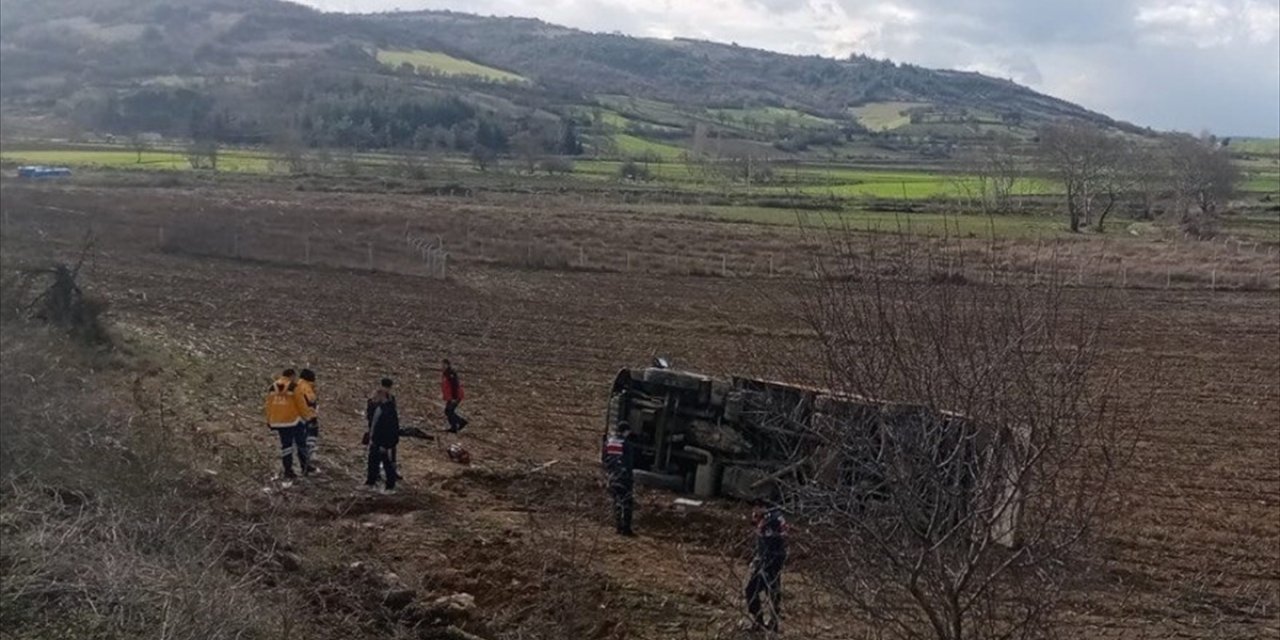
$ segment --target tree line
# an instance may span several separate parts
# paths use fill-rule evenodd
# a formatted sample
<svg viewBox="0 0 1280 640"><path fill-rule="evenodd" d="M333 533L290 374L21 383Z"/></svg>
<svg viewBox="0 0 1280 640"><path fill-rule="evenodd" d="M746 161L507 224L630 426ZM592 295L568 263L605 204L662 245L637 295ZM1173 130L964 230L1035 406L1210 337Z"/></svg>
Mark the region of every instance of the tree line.
<svg viewBox="0 0 1280 640"><path fill-rule="evenodd" d="M1142 221L1172 215L1186 231L1199 234L1212 234L1241 177L1229 153L1230 140L1204 134L1198 137L1176 133L1148 139L1118 134L1081 121L1063 121L1044 127L1029 145L1005 137L977 146L968 156L965 168L970 177L965 189L986 213L1006 213L1017 209L1017 183L1036 176L1048 180L1060 190L1060 203L1067 215L1070 229L1076 233L1087 229L1103 232L1110 217L1120 211Z"/></svg>

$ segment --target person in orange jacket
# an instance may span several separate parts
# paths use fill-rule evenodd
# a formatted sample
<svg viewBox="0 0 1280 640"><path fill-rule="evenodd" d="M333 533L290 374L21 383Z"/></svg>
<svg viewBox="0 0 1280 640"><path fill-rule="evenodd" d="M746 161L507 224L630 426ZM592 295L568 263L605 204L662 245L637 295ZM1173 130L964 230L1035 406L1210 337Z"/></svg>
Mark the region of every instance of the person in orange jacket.
<svg viewBox="0 0 1280 640"><path fill-rule="evenodd" d="M282 463L285 479L297 478L293 468L293 455L297 456L305 474L309 468L306 444L305 402L297 388L297 375L295 370L291 368L283 371L280 377L273 382L267 394L265 402L265 416L268 427L277 433L280 442Z"/></svg>
<svg viewBox="0 0 1280 640"><path fill-rule="evenodd" d="M314 474L318 472L316 465L316 452L318 444L318 400L315 386L316 382L316 376L313 370L304 367L299 374L299 379L297 383L297 392L303 400L303 409L302 418L305 424L306 434L306 467L303 473Z"/></svg>
<svg viewBox="0 0 1280 640"><path fill-rule="evenodd" d="M442 361L443 366L441 383L443 400L445 404L444 412L449 425L448 432L457 433L466 427L469 421L456 411L464 396L463 386L457 373L447 358Z"/></svg>

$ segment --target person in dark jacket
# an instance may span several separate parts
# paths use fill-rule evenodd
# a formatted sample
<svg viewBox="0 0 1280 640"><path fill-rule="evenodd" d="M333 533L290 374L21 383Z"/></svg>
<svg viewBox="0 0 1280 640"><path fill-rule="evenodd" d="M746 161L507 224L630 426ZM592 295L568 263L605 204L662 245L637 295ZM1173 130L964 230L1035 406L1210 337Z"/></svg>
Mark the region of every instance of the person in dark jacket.
<svg viewBox="0 0 1280 640"><path fill-rule="evenodd" d="M395 398L391 391L393 381L385 377L367 404L366 415L368 429L363 440L368 447L366 487L372 488L376 486L379 476L380 466L385 476L385 486L384 493L393 493L398 477L392 452L398 444L400 428Z"/></svg>
<svg viewBox="0 0 1280 640"><path fill-rule="evenodd" d="M761 504L753 514L756 530L756 544L749 571L749 578L745 590L748 611L751 616L754 629L776 631L779 627L781 595L781 573L787 557L787 543L788 527L780 506ZM766 622L765 613L769 616Z"/></svg>
<svg viewBox="0 0 1280 640"><path fill-rule="evenodd" d="M457 372L452 366L448 359L443 359L442 364L442 375L441 379L442 397L445 404L444 412L449 425L448 432L457 433L466 427L469 421L456 411L464 396L463 388Z"/></svg>
<svg viewBox="0 0 1280 640"><path fill-rule="evenodd" d="M305 368L300 371L297 386L297 392L301 397L304 404L302 417L305 423L307 463L303 474L310 475L318 473L320 469L315 465L319 434L318 415L318 402L316 390L316 376L313 370Z"/></svg>
<svg viewBox="0 0 1280 640"><path fill-rule="evenodd" d="M614 433L604 437L602 452L602 466L605 473L608 490L613 503L616 532L627 537L635 535L632 529L632 518L634 503L634 489L633 474L634 462L631 444L628 440L630 430L627 422L620 422L616 425Z"/></svg>

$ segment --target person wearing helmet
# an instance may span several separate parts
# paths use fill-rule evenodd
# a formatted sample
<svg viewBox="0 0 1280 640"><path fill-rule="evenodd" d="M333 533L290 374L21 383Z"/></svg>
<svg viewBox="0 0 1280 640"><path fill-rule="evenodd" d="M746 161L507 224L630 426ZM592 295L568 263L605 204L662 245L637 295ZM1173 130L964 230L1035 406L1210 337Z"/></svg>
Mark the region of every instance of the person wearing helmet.
<svg viewBox="0 0 1280 640"><path fill-rule="evenodd" d="M303 413L302 417L305 423L307 463L304 469L304 474L316 474L319 470L315 464L316 458L315 454L318 446L318 403L315 385L317 380L314 370L303 368L299 374L299 379L297 383L297 392L303 401Z"/></svg>
<svg viewBox="0 0 1280 640"><path fill-rule="evenodd" d="M280 377L275 380L269 388L265 401L265 417L268 426L279 438L284 479L295 479L296 475L293 468L293 458L295 453L304 472L309 468L306 444L306 430L304 418L305 404L297 390L297 372L291 368L283 371Z"/></svg>
<svg viewBox="0 0 1280 640"><path fill-rule="evenodd" d="M787 557L787 546L788 526L779 505L760 502L752 515L756 531L756 544L749 570L749 578L745 590L748 611L752 618L753 630L777 631L779 627L781 595L781 573ZM769 616L766 622L765 613Z"/></svg>
<svg viewBox="0 0 1280 640"><path fill-rule="evenodd" d="M631 444L628 440L630 429L628 424L624 421L617 424L613 433L604 438L602 454L602 466L604 470L609 493L613 503L615 525L617 533L624 536L635 536L632 527L632 517L634 502L633 479L633 456Z"/></svg>

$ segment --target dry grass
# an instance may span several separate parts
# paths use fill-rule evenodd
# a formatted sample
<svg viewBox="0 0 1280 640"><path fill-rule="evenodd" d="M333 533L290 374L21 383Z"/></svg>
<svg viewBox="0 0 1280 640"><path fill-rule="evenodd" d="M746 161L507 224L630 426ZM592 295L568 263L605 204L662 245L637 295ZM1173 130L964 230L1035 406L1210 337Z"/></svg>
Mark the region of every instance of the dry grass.
<svg viewBox="0 0 1280 640"><path fill-rule="evenodd" d="M234 575L222 569L230 530L206 509L201 495L212 489L184 464L191 454L177 445L168 429L98 385L130 365L120 353L89 352L60 333L10 317L0 333L0 356L6 364L0 391L3 485L0 489L0 530L5 541L0 558L0 626L7 637L56 638L60 637L202 639L253 637L271 626L271 608L253 588L258 578L253 570Z"/></svg>

